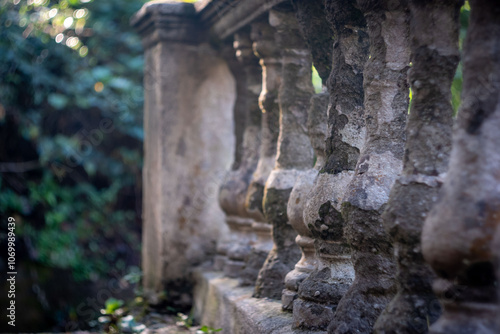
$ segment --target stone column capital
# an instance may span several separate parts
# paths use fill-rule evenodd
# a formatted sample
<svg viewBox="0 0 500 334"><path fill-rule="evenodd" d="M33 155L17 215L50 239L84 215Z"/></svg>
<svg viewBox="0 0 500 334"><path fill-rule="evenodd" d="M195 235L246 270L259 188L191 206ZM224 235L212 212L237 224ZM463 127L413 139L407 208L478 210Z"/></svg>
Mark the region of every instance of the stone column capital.
<svg viewBox="0 0 500 334"><path fill-rule="evenodd" d="M202 25L194 5L190 3L175 2L171 0L161 0L159 1L152 1L145 4L131 19L131 24L141 36L143 45L145 49L150 48L160 42L174 42L186 44L199 44L204 38L203 29L200 28Z"/></svg>

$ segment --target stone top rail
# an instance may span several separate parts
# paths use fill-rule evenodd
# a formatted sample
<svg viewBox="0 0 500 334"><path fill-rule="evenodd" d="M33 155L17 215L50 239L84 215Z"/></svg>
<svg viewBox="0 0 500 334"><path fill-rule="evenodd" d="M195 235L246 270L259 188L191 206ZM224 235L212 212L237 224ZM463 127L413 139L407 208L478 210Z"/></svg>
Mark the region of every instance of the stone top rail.
<svg viewBox="0 0 500 334"><path fill-rule="evenodd" d="M138 12L131 18L131 25L135 27L140 34L149 36L142 41L145 47L151 46L161 40L190 42L194 44L210 38L225 39L261 16L275 6L288 1L286 0L204 0L193 3L185 3L168 0L150 1Z"/></svg>

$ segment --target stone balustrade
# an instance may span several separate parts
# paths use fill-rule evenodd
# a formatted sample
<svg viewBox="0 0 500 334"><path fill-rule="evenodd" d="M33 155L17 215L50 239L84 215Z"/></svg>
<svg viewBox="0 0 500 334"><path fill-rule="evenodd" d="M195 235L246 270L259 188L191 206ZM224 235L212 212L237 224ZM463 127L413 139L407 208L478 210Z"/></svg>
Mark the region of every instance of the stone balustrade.
<svg viewBox="0 0 500 334"><path fill-rule="evenodd" d="M403 0L203 0L193 4L164 1L148 2L131 21L142 37L145 50L145 126L143 284L148 304L193 305L197 319L226 333L457 333L500 333L499 283L500 265L500 130L500 5L493 1L470 0L470 24L462 55L464 79L461 107L454 122L450 88L461 56L458 41L463 0L431 1ZM315 94L312 83L312 64L323 82L322 92Z"/></svg>

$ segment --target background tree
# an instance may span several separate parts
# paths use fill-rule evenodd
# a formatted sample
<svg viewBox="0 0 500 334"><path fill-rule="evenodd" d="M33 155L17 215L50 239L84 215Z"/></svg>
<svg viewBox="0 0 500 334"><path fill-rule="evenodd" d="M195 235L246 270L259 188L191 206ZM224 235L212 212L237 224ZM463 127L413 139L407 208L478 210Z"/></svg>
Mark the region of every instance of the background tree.
<svg viewBox="0 0 500 334"><path fill-rule="evenodd" d="M18 281L18 306L26 310L18 314L19 329L29 331L65 327L70 319L84 325L97 316L107 296L98 298L96 306L88 302L78 312L77 307L85 296L96 296L97 289L114 277L121 277L139 266L141 219L142 107L143 96L142 77L143 60L140 41L129 25L129 19L143 4L143 0L1 0L0 5L0 189L0 212L2 217L16 217ZM2 225L2 250L5 244L6 223ZM21 320L24 313L27 321Z"/></svg>

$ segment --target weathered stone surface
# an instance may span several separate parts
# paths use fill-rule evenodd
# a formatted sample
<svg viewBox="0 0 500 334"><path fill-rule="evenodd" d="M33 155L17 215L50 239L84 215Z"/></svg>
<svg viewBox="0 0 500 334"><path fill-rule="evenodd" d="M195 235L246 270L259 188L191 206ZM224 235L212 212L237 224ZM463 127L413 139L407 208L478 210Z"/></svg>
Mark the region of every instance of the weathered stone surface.
<svg viewBox="0 0 500 334"><path fill-rule="evenodd" d="M276 155L277 142L279 133L279 110L278 93L281 82L281 61L280 52L275 41L275 30L270 26L267 18L253 23L251 27L251 37L255 54L259 57L262 70L262 90L259 97L259 104L261 111L261 133L258 163L247 191L245 206L249 214L255 221L253 228L258 237L252 248L241 276L243 285L254 285L260 270L268 254L272 247L271 226L265 222L263 202L265 184L273 168Z"/></svg>
<svg viewBox="0 0 500 334"><path fill-rule="evenodd" d="M269 23L277 29L276 40L281 49L282 63L282 80L279 91L280 121L277 154L274 168L266 183L263 202L265 216L268 223L272 225L274 246L267 258L258 276L255 289L255 296L280 299L284 285L283 282L286 275L300 258L300 251L295 243L296 233L288 222L287 211L288 198L296 180L302 173L313 165L313 151L307 133L307 112L309 105L309 101L314 92L311 79L311 58L300 33L295 15L290 7L278 10L271 10L269 16Z"/></svg>
<svg viewBox="0 0 500 334"><path fill-rule="evenodd" d="M432 290L431 285L434 274L425 262L422 255L420 240L423 223L425 218L437 199L438 191L447 168L451 143L452 116L451 95L450 89L458 61L458 38L459 24L457 20L461 0L438 9L434 8L433 2L426 5L411 4L411 27L410 34L412 57L412 65L409 78L413 95L412 104L406 131L406 140L403 172L391 191L389 202L383 216L386 229L392 238L397 262L397 294L379 318L375 327L377 333L425 333L440 314L441 308ZM432 25L433 29L426 31Z"/></svg>
<svg viewBox="0 0 500 334"><path fill-rule="evenodd" d="M268 11L273 7L289 0L201 0L194 3L195 7L200 11L201 19L206 27L210 27L212 38L222 40L226 39L237 32L241 29L259 19L263 16L266 16Z"/></svg>
<svg viewBox="0 0 500 334"><path fill-rule="evenodd" d="M441 300L444 307L443 314L431 328L429 333L500 333L498 323L499 311L498 288L498 278L495 274L494 253L499 251L493 248L493 239L500 223L500 98L500 8L497 2L470 0L471 12L469 26L463 53L463 84L462 101L453 135L453 142L449 167L439 198L425 222L422 237L422 248L425 259L440 277L433 285L434 290Z"/></svg>
<svg viewBox="0 0 500 334"><path fill-rule="evenodd" d="M230 183L226 180L231 174L231 172L238 169L240 165L243 151L243 137L246 119L246 112L247 108L245 103L246 99L246 76L244 71L240 70L240 65L235 55L233 47L229 45L225 45L222 52L222 56L225 58L232 73L235 79L236 85L236 99L233 111L233 116L235 143L234 159L232 164L231 169L221 182L222 182L221 188L224 187L224 183ZM231 232L225 238L221 238L217 242L216 254L214 258L214 270L223 270L227 259L227 251L231 243ZM221 202L221 194L219 189L219 203L224 211L223 205L227 206L229 210L236 212L238 210L234 208L237 201L227 203Z"/></svg>
<svg viewBox="0 0 500 334"><path fill-rule="evenodd" d="M325 332L314 332L291 329L292 319L290 314L281 311L281 304L277 301L264 298L251 298L252 287L240 287L237 280L224 277L219 273L196 270L195 277L197 282L194 300L194 316L198 322L216 329L222 328L221 334L325 334Z"/></svg>
<svg viewBox="0 0 500 334"><path fill-rule="evenodd" d="M143 175L144 198L142 262L144 275L143 284L145 295L150 303L158 303L165 289L169 290L171 298L183 303L182 296L191 288L190 271L193 266L208 259L215 251L215 243L228 229L223 223L223 214L217 202L216 190L219 176L229 167L233 153L232 115L235 98L235 82L226 64L207 44L193 45L191 39L181 40L183 29L191 30L190 24L194 24L193 17L183 18L193 14L192 4L155 3L153 8L148 5L142 10L149 15L135 17L135 22L145 42L145 104L144 108L145 152ZM182 21L177 36L170 23ZM164 34L162 29L167 29L169 33Z"/></svg>
<svg viewBox="0 0 500 334"><path fill-rule="evenodd" d="M368 38L364 29L365 23L362 15L350 1L326 1L327 15L334 34L332 71L327 82L330 99L328 110L327 136L324 162L305 206L304 220L315 240L315 247L319 262L317 267L299 287L299 299L295 300L293 312L294 325L299 327L325 329L332 320L332 316L337 304L354 279L354 272L343 231L344 221L340 213L345 190L351 179L362 146L365 133L363 99L363 67L368 55Z"/></svg>
<svg viewBox="0 0 500 334"><path fill-rule="evenodd" d="M191 4L185 4L170 0L158 0L146 3L131 19L131 23L141 36L144 49L148 49L158 43L163 42L179 42L183 44L189 44L196 45L205 40L207 36L201 31L198 16L197 18L195 7Z"/></svg>
<svg viewBox="0 0 500 334"><path fill-rule="evenodd" d="M273 246L272 233L272 226L263 222L256 222L254 221L252 225L252 232L256 234L256 238L251 248L250 253L247 258L246 263L241 275L241 284L245 286L254 285L258 276L260 270Z"/></svg>
<svg viewBox="0 0 500 334"><path fill-rule="evenodd" d="M244 86L238 92L237 102L241 104L235 107L235 124L239 125L234 129L243 133L240 144L236 146L235 162L232 169L228 174L220 188L219 199L221 207L227 215L226 220L231 233L231 239L227 244L222 241L218 247L219 257L216 262L216 267L221 267L220 261L225 257L223 269L226 274L231 277L239 277L244 266L252 245L256 240L256 236L252 230L253 220L246 209L246 194L253 173L257 165L260 143L261 112L258 105L258 95L261 89L261 71L257 59L253 54L249 31L243 31L235 36L234 46L239 64L231 66L233 73L244 72L235 77L241 77L240 82L237 81L237 88ZM238 139L238 132L234 134Z"/></svg>
<svg viewBox="0 0 500 334"><path fill-rule="evenodd" d="M388 200L390 190L401 171L405 140L404 132L408 107L408 97L407 72L409 67L408 22L405 4L398 1L370 1L358 0L357 2L365 17L370 44L370 56L364 68L364 98L366 133L365 142L360 154L352 180L347 188L342 207L342 214L346 222L344 232L351 247L355 273L355 280L339 303L333 320L329 327L329 333L372 333L375 321L394 295L395 289L395 266L391 242L384 229L380 216Z"/></svg>
<svg viewBox="0 0 500 334"><path fill-rule="evenodd" d="M306 204L304 212L304 220L315 240L315 248L318 261L317 266L313 272L300 284L298 292L300 299L296 300L293 311L294 325L302 328L319 329L325 329L332 320L331 312L335 312L336 306L351 284L354 278L354 271L351 261L349 248L346 244L343 233L344 222L340 212L340 205L347 186L352 177L352 171L348 171L334 175L325 173L320 173L317 178ZM295 304L302 304L300 308L296 309ZM314 317L310 316L311 311ZM319 312L320 308L324 311Z"/></svg>
<svg viewBox="0 0 500 334"><path fill-rule="evenodd" d="M306 171L296 180L288 201L287 208L287 214L290 224L298 234L296 242L302 252L302 257L295 265L294 269L285 276L285 289L282 294L282 306L284 310L292 310L294 301L298 296L298 289L301 282L308 277L317 265L317 259L315 254L314 241L311 233L305 223L304 218L304 207L307 200L311 195L311 191L320 169L323 165L325 158L324 154L325 148L325 141L327 128L326 123L326 113L329 96L325 93L314 95L311 99L311 106L308 113L308 132L311 144L314 150L316 161L314 167Z"/></svg>
<svg viewBox="0 0 500 334"><path fill-rule="evenodd" d="M313 63L323 81L326 82L331 72L332 58L332 39L334 36L331 24L326 20L325 4L325 0L293 0L292 2L296 10L296 14L302 34L312 55Z"/></svg>

